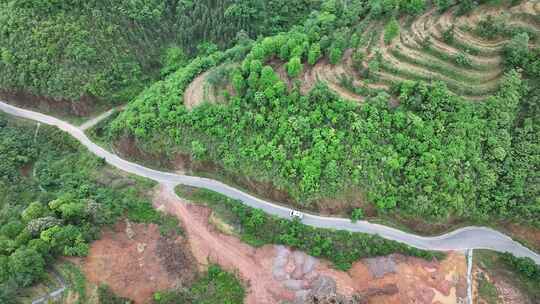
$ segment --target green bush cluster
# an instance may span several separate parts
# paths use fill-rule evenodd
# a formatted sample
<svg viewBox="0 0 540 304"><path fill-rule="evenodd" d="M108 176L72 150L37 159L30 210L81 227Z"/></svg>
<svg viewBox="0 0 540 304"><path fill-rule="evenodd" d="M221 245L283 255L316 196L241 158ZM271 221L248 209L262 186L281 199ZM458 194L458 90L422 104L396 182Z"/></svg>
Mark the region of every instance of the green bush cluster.
<svg viewBox="0 0 540 304"><path fill-rule="evenodd" d="M204 275L196 281L188 288L177 290L156 292L153 296L153 303L158 304L240 304L244 303L245 293L245 288L237 277L233 274L225 271L218 265L212 264Z"/></svg>
<svg viewBox="0 0 540 304"><path fill-rule="evenodd" d="M59 256L85 256L89 249L89 243L99 237L100 226L114 224L122 215L136 222L155 223L162 225L164 234L178 233L178 221L171 220L154 209L149 201L141 197L139 190L132 188L122 188L116 189L102 185L98 177L104 165L101 161L84 150L70 137L56 128L41 126L37 131L34 125L19 125L15 122L5 122L0 128L0 289L16 286L16 290L30 286L43 278L46 268Z"/></svg>
<svg viewBox="0 0 540 304"><path fill-rule="evenodd" d="M384 32L384 40L385 44L390 44L394 38L396 38L399 34L399 28L400 30L399 24L395 18L391 18L390 20L385 27Z"/></svg>
<svg viewBox="0 0 540 304"><path fill-rule="evenodd" d="M519 68L523 70L526 75L536 80L540 77L540 48L529 49L530 36L526 33L518 33L512 37L512 39L504 46L503 53L506 65L510 68Z"/></svg>
<svg viewBox="0 0 540 304"><path fill-rule="evenodd" d="M98 295L99 303L102 304L128 304L133 303L132 301L126 298L120 297L115 294L114 293L108 286L104 284L100 284L97 291L98 291Z"/></svg>
<svg viewBox="0 0 540 304"><path fill-rule="evenodd" d="M509 253L505 253L501 255L503 261L517 270L518 274L525 277L528 281L536 282L540 289L540 266L535 263L532 259L528 258L522 258L516 257Z"/></svg>

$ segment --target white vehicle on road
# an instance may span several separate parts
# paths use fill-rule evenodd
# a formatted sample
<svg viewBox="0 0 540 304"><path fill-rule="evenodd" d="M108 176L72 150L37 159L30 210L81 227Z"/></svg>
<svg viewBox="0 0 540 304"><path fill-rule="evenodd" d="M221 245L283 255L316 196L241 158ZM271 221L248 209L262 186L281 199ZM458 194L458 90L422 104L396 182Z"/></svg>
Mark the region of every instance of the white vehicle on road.
<svg viewBox="0 0 540 304"><path fill-rule="evenodd" d="M290 217L293 218L297 218L301 220L303 218L304 214L300 212L295 210L291 210L290 213Z"/></svg>

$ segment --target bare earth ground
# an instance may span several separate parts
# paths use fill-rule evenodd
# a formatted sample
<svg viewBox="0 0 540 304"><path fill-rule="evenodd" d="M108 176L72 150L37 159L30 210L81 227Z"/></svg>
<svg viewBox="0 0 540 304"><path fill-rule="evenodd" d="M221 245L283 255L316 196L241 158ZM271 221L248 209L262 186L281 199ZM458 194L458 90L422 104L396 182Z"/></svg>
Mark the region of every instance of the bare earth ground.
<svg viewBox="0 0 540 304"><path fill-rule="evenodd" d="M481 275L488 281L493 284L497 290L498 296L498 303L503 304L532 304L528 297L526 296L507 279L500 275L494 274L489 274L485 271L479 267L475 267L473 275L476 278ZM478 293L478 284L474 284L473 289L474 298L478 299L478 304L488 304L485 299L479 298ZM475 278L474 282L479 282Z"/></svg>
<svg viewBox="0 0 540 304"><path fill-rule="evenodd" d="M188 109L192 109L197 106L206 101L207 102L215 103L216 102L221 102L223 98L220 94L225 89L229 94L234 95L234 90L232 85L228 84L222 87L215 88L207 81L207 77L215 70L221 68L228 68L236 66L236 64L227 63L217 67L209 70L201 74L195 78L185 90L183 99L183 103Z"/></svg>
<svg viewBox="0 0 540 304"><path fill-rule="evenodd" d="M137 303L146 303L155 291L159 290L168 289L187 284L193 280L195 272L193 259L187 247L187 242L181 238L174 240L169 240L160 236L159 228L155 225L135 224L120 222L111 230L103 231L101 239L92 243L89 255L83 262L82 268L88 281L96 285L104 282L118 295L132 299Z"/></svg>
<svg viewBox="0 0 540 304"><path fill-rule="evenodd" d="M363 303L457 303L466 296L466 260L462 254L451 253L447 259L441 262L431 262L399 255L373 259L365 259L354 264L350 271L344 272L332 269L328 263L282 246L267 245L260 248L255 248L243 243L236 237L222 233L209 223L211 210L202 206L182 202L161 185L154 200L154 205L161 210L168 212L177 216L183 224L194 256L201 268L210 262L218 263L227 270L237 272L248 287L247 304L280 303L285 300L294 303L313 303L310 299L329 295L349 299L355 294L368 301Z"/></svg>
<svg viewBox="0 0 540 304"><path fill-rule="evenodd" d="M184 105L189 109L194 107L201 103L205 100L204 95L204 85L206 82L206 78L211 71L206 71L197 77L191 83L185 91L184 96Z"/></svg>

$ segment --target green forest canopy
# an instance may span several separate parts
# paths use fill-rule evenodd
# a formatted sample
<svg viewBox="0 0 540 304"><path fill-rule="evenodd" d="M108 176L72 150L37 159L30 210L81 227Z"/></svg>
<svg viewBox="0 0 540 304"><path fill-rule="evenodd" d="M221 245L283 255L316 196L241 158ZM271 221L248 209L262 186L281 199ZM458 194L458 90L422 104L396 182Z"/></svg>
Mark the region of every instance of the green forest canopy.
<svg viewBox="0 0 540 304"><path fill-rule="evenodd" d="M538 110L539 89L534 85L540 70L538 50L510 47L506 53L508 71L497 94L480 103L472 103L450 93L442 83L429 84L406 82L397 88L399 107L389 107L389 95L382 93L360 105L340 99L321 83L305 96L296 89L290 91L268 63L273 57L288 62L289 76L296 76L298 70L325 54L341 53L358 41L353 23L373 14L361 1L355 1L345 10L328 5L318 12L311 14L302 27L298 26L288 32L258 40L231 77L236 93L227 104L204 104L190 111L178 102L190 81L203 71L228 59L227 53L218 52L206 57L197 58L164 80L156 83L137 97L112 125L113 135L118 136L128 133L136 136L147 151L183 151L195 148L194 156L213 161L231 172L270 182L289 193L304 207L322 198L337 197L347 189L360 189L380 212L400 211L408 215L435 218L457 217L478 219L507 218L539 224L540 212L538 169L540 162ZM521 75L514 70L514 66L524 69Z"/></svg>
<svg viewBox="0 0 540 304"><path fill-rule="evenodd" d="M166 70L171 54L177 67L184 57L177 52L192 54L200 44L200 52L215 50L215 43L221 48L231 46L239 38L255 37L260 34L269 34L284 30L303 19L311 9L316 9L321 1L293 0L252 1L248 0L205 0L197 1L175 0L171 1L153 0L120 1L114 0L67 1L53 0L35 1L29 0L0 0L0 87L0 92L23 92L55 99L77 101L85 97L109 103L127 102L138 94L146 85L160 77L160 70Z"/></svg>

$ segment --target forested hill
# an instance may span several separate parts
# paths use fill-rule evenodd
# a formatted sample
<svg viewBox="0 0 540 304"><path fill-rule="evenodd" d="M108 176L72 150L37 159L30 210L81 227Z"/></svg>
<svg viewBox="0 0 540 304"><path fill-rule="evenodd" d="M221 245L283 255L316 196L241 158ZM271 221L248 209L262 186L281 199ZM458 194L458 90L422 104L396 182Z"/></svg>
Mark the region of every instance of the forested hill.
<svg viewBox="0 0 540 304"><path fill-rule="evenodd" d="M132 137L144 152L173 155L181 150L195 160L212 162L231 175L271 184L277 189L290 195L298 207L324 210L336 200L346 200L347 193L354 193L351 206L361 200L376 214L400 214L411 219L449 220L454 218L478 221L510 219L540 226L540 206L537 168L540 160L538 153L540 49L531 43L536 36L538 14L529 1L483 1L478 6L467 0L447 5L438 0L433 8L428 1L334 1L328 0L300 26L294 26L290 31L256 40L243 60L235 61L234 49L198 57L163 81L155 83L133 100L110 126L112 141ZM511 29L471 28L457 29L451 25L447 46L436 32L419 38L415 33L424 29L423 24L467 14L481 18L495 8L514 11L515 20L529 18L530 22ZM447 79L464 71L473 75L488 73L483 64L499 62L493 73L497 79L490 90L474 87L480 94L458 95ZM193 84L201 81L205 74L208 86L200 85L201 92L214 85L221 99L198 98L199 105L191 108L183 105ZM491 43L498 46L476 54L455 53L460 43L459 49L470 49ZM412 58L406 67L390 53L405 52L407 39L416 41L401 58ZM479 63L478 71L457 64L456 57ZM393 40L404 44L392 50L384 50ZM332 73L341 76L341 81L326 81ZM416 72L397 78L395 70ZM307 87L310 78L326 80ZM485 37L487 32L494 32L498 40ZM467 80L452 82L462 89ZM498 23L512 25L512 19ZM371 52L367 52L372 45L378 46ZM445 77L436 78L436 71ZM431 30L441 31L436 25ZM392 82L382 80L394 77Z"/></svg>
<svg viewBox="0 0 540 304"><path fill-rule="evenodd" d="M185 54L193 54L201 42L208 42L198 47L202 52L215 50L217 46L223 48L233 44L239 32L255 37L259 34L269 34L283 30L302 19L313 9L317 8L320 1L297 0L291 1L204 0L198 1L174 0L169 1L147 0L124 1L112 0L46 0L42 1L22 0L0 0L0 93L21 93L58 100L73 101L90 100L90 104L99 100L108 103L127 102L139 93L150 82L175 69L184 62Z"/></svg>

